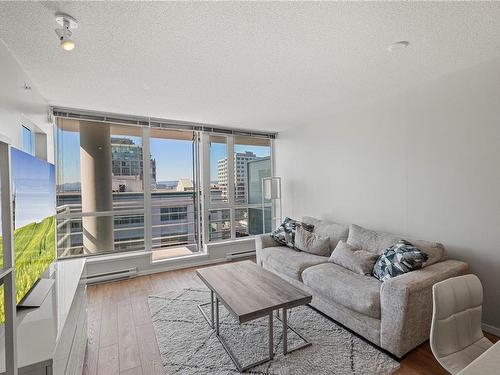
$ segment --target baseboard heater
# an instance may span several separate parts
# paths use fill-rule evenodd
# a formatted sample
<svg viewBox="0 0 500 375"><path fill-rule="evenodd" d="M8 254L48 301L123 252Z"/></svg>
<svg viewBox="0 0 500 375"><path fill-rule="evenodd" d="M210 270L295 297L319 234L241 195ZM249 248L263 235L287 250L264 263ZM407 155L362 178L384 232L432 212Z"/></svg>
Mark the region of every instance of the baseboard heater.
<svg viewBox="0 0 500 375"><path fill-rule="evenodd" d="M90 275L84 278L87 284L97 283L101 282L114 280L125 279L137 276L138 272L137 266L133 268L127 269L109 272L92 275Z"/></svg>
<svg viewBox="0 0 500 375"><path fill-rule="evenodd" d="M234 259L242 257L247 257L255 255L255 250L249 250L245 251L229 253L226 255L226 259L231 260L229 259Z"/></svg>

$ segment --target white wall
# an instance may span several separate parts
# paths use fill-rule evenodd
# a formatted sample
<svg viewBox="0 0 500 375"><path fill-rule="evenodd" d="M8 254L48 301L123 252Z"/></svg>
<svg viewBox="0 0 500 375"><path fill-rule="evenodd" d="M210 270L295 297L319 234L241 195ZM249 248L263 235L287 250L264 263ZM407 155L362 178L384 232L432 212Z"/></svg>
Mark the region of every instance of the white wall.
<svg viewBox="0 0 500 375"><path fill-rule="evenodd" d="M7 48L0 39L0 133L10 139L14 147L22 149L22 125L29 127L34 134L37 126L43 132L47 134L47 160L53 163L54 159L52 128L52 124L47 121L47 116L49 108L47 103L39 93L35 87L31 85L31 90L24 90L25 83L30 84L31 82Z"/></svg>
<svg viewBox="0 0 500 375"><path fill-rule="evenodd" d="M305 126L280 133L276 145L277 174L283 177L284 214L298 218L305 214L347 223L356 223L367 227L429 240L441 241L447 246L449 256L469 262L472 272L477 274L483 283L485 295L483 322L500 328L500 58L414 89L398 96L359 106L354 110L323 121L319 120Z"/></svg>

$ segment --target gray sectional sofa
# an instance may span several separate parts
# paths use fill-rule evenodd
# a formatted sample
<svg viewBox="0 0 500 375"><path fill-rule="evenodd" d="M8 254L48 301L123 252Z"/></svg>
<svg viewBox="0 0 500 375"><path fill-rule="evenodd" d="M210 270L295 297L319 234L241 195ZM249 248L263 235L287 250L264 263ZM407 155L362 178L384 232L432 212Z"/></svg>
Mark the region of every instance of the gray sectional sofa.
<svg viewBox="0 0 500 375"><path fill-rule="evenodd" d="M460 261L447 259L443 245L365 229L356 225L347 226L305 216L301 221L315 225L314 231L320 235L330 237L330 250L333 251L338 241L342 240L355 247L380 254L387 248L403 238L411 242L429 255L424 268L404 274L383 282L371 276L360 275L329 261L329 257L315 255L279 245L269 234L256 237L256 252L258 264L313 295L311 305L370 341L398 357L402 356L429 338L432 313L432 285L441 280L468 273L468 265Z"/></svg>

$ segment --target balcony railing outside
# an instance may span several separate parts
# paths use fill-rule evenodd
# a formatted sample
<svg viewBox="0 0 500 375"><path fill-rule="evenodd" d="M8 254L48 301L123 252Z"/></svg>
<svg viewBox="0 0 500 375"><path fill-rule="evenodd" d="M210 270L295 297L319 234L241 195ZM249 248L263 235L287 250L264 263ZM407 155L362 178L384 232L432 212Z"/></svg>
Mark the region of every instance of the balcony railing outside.
<svg viewBox="0 0 500 375"><path fill-rule="evenodd" d="M144 230L144 202L142 198L142 193L119 193L113 194L113 211L102 212L82 213L81 198L79 192L58 194L57 221L57 251L59 259L74 256L93 255L86 252L83 245L83 232L82 217L113 216L114 238L114 248L100 251L99 254L133 251L145 249ZM195 214L195 192L151 192L151 211L152 251L170 247L187 246L191 252L199 251L197 244Z"/></svg>

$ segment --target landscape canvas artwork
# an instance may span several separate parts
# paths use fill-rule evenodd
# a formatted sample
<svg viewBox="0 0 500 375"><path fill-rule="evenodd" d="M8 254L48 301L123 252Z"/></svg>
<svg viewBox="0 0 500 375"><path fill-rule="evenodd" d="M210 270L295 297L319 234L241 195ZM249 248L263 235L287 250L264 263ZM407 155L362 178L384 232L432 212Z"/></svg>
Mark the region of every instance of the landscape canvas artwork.
<svg viewBox="0 0 500 375"><path fill-rule="evenodd" d="M14 249L16 280L16 302L20 301L39 279L41 275L48 267L55 258L55 170L54 165L11 147L11 166L12 194L11 199L13 210L14 238ZM4 323L3 286L0 292L0 323ZM2 230L0 225L0 264L3 268L3 244L1 240Z"/></svg>

